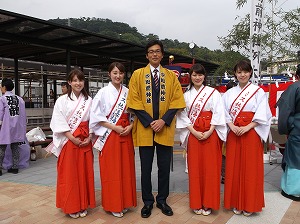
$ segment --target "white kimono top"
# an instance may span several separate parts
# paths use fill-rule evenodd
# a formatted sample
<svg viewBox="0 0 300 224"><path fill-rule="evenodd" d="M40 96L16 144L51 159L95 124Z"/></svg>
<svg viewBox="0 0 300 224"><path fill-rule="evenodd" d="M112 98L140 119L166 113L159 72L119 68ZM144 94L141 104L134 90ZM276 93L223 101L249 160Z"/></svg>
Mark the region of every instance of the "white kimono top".
<svg viewBox="0 0 300 224"><path fill-rule="evenodd" d="M225 119L225 111L221 95L216 89L209 98L206 103L202 111L211 111L212 113L211 125L215 125L215 129L219 137L223 141L225 141L227 136L227 127ZM188 135L190 134L189 130L186 128L192 124L188 116L188 114L196 96L203 87L203 84L198 91L193 87L188 91L184 93L184 97L186 104L186 108L181 112L177 114L176 128L180 129L179 137L183 147L186 147ZM211 88L210 86L205 88Z"/></svg>
<svg viewBox="0 0 300 224"><path fill-rule="evenodd" d="M258 135L265 141L266 141L269 134L271 122L272 115L270 110L266 93L260 88L250 99L247 103L243 109L243 111L245 111L254 112L254 116L252 120L253 122L257 122L258 124L259 125L254 128ZM229 111L233 102L240 93L242 90L241 88L238 84L237 86L233 87L223 94L223 99L225 107L226 123L233 122L233 121L230 115L229 116Z"/></svg>
<svg viewBox="0 0 300 224"><path fill-rule="evenodd" d="M107 116L109 115L118 98L119 94L119 91L113 86L111 82L109 82L108 86L105 87L99 90L93 100L91 109L90 124L89 122L90 127L97 136L102 136L106 132L107 128L100 125L99 122L103 121L108 122ZM127 93L128 96L128 90L129 89L124 86L122 86Z"/></svg>

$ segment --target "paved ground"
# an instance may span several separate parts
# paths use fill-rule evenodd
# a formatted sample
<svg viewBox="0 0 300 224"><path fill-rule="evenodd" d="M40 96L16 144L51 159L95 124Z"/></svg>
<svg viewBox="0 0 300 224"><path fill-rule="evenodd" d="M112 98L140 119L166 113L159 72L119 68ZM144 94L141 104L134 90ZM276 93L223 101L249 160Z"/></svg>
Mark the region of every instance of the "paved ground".
<svg viewBox="0 0 300 224"><path fill-rule="evenodd" d="M95 209L90 209L87 217L74 220L63 214L60 210L55 207L56 162L56 158L52 156L45 158L40 158L36 161L30 161L29 168L21 170L18 175L9 174L4 171L0 181L0 223L3 224L9 223L13 224L18 223L31 224L35 223L39 224L58 223L90 223L94 224L107 223L133 223L184 224L182 223L191 224L196 223L205 224L210 223L221 224L225 223L234 224L294 224L300 224L300 202L294 202L281 196L280 193L280 177L282 172L279 164L265 164L265 196L266 206L261 213L248 217L233 215L232 211L225 210L222 206L223 202L221 200L221 209L213 212L210 216L195 215L189 208L188 191L188 178L185 172L185 160L180 152L174 153L174 170L171 174L171 179L170 188L171 192L168 202L174 210L174 216L168 217L164 215L155 207L152 212L152 215L147 219L140 218L140 210L143 204L141 199L140 186L140 166L137 150L136 157L136 167L138 198L138 206L132 209L122 218L115 218L111 214L104 212L101 206L101 190L97 154L95 157L95 179L97 206ZM157 184L156 167L154 164L153 169L153 185L155 192L157 189ZM223 198L223 188L220 196Z"/></svg>

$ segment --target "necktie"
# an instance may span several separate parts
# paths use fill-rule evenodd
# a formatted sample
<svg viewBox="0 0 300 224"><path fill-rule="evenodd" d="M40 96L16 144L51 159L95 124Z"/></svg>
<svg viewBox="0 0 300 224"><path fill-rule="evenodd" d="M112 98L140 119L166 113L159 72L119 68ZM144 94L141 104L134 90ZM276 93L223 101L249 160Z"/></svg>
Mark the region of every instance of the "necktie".
<svg viewBox="0 0 300 224"><path fill-rule="evenodd" d="M156 69L154 69L153 73L154 71L154 82L156 90L158 90L159 85L158 87L159 84L158 75L157 76L158 70Z"/></svg>

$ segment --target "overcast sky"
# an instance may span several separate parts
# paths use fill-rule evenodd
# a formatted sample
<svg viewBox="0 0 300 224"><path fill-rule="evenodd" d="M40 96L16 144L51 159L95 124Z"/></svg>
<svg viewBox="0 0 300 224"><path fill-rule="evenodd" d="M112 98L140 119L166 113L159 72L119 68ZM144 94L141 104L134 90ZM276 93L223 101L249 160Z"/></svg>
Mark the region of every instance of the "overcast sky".
<svg viewBox="0 0 300 224"><path fill-rule="evenodd" d="M210 50L221 49L217 36L227 36L228 32L239 20L235 20L236 16L243 16L250 11L250 4L248 4L240 10L236 9L236 0L160 0L77 0L0 0L1 9L10 11L42 19L67 18L93 17L106 19L107 18L115 22L123 22L129 24L129 26L137 28L138 32L147 35L151 33L158 35L160 39L168 38L174 40L176 39L181 42L193 42L200 46L209 48ZM279 0L279 6L285 9L293 9L300 5L298 0ZM270 6L265 9L270 11Z"/></svg>

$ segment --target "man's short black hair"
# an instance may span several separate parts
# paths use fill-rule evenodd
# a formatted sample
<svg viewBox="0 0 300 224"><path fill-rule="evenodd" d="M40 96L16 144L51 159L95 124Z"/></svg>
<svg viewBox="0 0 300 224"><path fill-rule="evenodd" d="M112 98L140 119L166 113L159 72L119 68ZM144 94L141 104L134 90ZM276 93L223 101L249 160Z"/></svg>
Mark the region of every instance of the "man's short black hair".
<svg viewBox="0 0 300 224"><path fill-rule="evenodd" d="M150 40L147 44L145 48L145 52L147 56L148 52L148 49L153 46L155 45L159 45L161 49L162 54L164 54L164 49L163 44L160 40L154 39L155 40Z"/></svg>
<svg viewBox="0 0 300 224"><path fill-rule="evenodd" d="M7 78L3 78L1 85L3 88L5 86L7 91L12 91L14 88L14 84L12 80Z"/></svg>
<svg viewBox="0 0 300 224"><path fill-rule="evenodd" d="M61 86L67 86L68 88L68 83L67 82L63 82L62 81Z"/></svg>

